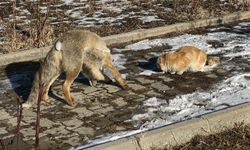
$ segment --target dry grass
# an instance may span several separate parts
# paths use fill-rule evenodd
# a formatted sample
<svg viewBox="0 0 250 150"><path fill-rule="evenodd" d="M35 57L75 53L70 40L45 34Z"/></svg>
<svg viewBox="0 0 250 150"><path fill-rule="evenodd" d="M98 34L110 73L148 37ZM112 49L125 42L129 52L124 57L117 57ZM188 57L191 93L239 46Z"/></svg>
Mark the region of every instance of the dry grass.
<svg viewBox="0 0 250 150"><path fill-rule="evenodd" d="M210 135L208 136L198 135L193 138L188 142L184 144L178 146L165 148L166 149L152 148L152 150L217 150L215 149L222 150L249 150L250 148L250 126L243 123L236 123L232 129L229 129L219 133Z"/></svg>
<svg viewBox="0 0 250 150"><path fill-rule="evenodd" d="M48 22L49 8L50 3L47 3L47 10L46 14L40 14L40 5L42 4L37 3L33 6L37 6L32 8L33 13L30 17L30 23L28 27L22 28L21 28L17 26L16 17L16 1L14 1L12 7L12 13L11 15L12 19L6 22L6 21L1 20L2 25L5 29L2 34L3 39L3 43L4 44L0 45L1 52L5 53L14 52L14 51L27 49L37 47L37 48L46 46L52 44L53 36L53 29L49 24Z"/></svg>
<svg viewBox="0 0 250 150"><path fill-rule="evenodd" d="M53 29L50 25L46 23L44 26L44 28L40 32L39 41L37 41L38 33L38 31L36 26L33 22L27 29L16 29L16 33L14 35L13 32L13 25L10 23L6 23L5 25L5 29L2 36L4 37L3 39L3 43L4 44L0 45L1 52L6 53L13 52L15 51L28 49L36 47L41 47L49 45L51 45L53 40Z"/></svg>
<svg viewBox="0 0 250 150"><path fill-rule="evenodd" d="M94 12L94 7L95 9L94 5L94 1L92 0L88 0L88 16L93 16Z"/></svg>
<svg viewBox="0 0 250 150"><path fill-rule="evenodd" d="M233 12L243 10L250 10L250 0L227 0L227 3L223 2L219 2L216 0L205 0L207 1L199 0L145 0L131 0L127 2L128 8L121 13L138 12L142 10L147 10L152 9L156 10L153 14L165 21L160 21L144 22L137 18L124 18L122 23L119 25L114 25L109 23L105 23L100 27L87 27L89 28L82 27L80 28L88 29L104 36L121 33L143 28L148 28L157 27L162 25L208 18L224 15ZM28 27L18 26L18 24L15 20L16 11L14 1L12 6L10 6L0 14L3 16L11 16L8 21L4 20L0 21L5 30L2 34L4 45L0 45L0 51L4 53L20 50L29 49L35 47L41 47L50 45L53 41L53 37L57 37L61 33L70 29L79 27L74 23L74 19L70 20L73 23L63 23L59 25L50 25L50 21L47 17L56 17L63 20L65 15L55 11L50 11L50 8L55 9L54 5L55 5L59 2L53 1L49 1L41 3L30 3L27 6L28 11L32 14L30 17L30 23ZM103 13L103 17L113 17L120 14L105 6L106 2L101 7L97 7L94 0L88 0L86 4L81 4L89 6L81 12L91 17L99 8ZM47 12L43 14L39 13L39 5L47 8ZM59 7L65 12L73 6ZM119 3L116 1L111 1L107 3ZM165 8L169 8L172 10L168 12Z"/></svg>
<svg viewBox="0 0 250 150"><path fill-rule="evenodd" d="M163 2L161 2L167 6L173 9L172 10L169 15L164 17L166 17L177 22L184 21L188 21L192 20L201 19L219 16L227 14L233 12L243 10L250 10L250 1L248 0L241 0L243 1L235 0L228 0L228 2L227 3L223 2L218 2L218 0L209 0L205 1L201 0L170 0ZM158 13L160 13L160 17L161 19L164 13L164 12Z"/></svg>

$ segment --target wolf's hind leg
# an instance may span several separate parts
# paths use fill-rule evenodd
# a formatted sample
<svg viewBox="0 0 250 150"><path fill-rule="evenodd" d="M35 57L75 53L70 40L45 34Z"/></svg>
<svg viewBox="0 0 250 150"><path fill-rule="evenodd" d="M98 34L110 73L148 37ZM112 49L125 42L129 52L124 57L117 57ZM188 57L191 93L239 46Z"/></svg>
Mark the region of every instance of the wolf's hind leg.
<svg viewBox="0 0 250 150"><path fill-rule="evenodd" d="M66 71L66 79L63 85L63 90L65 98L68 104L69 105L73 107L75 107L75 103L74 105L72 97L70 93L70 88L72 84L77 77L80 72L81 68L80 66L77 66L74 70Z"/></svg>
<svg viewBox="0 0 250 150"><path fill-rule="evenodd" d="M44 92L42 100L46 101L47 103L48 101L48 97L49 99L48 93L51 86L54 81L59 77L60 73L61 72L56 72L53 76L52 75L48 81L48 84L46 85L45 86Z"/></svg>

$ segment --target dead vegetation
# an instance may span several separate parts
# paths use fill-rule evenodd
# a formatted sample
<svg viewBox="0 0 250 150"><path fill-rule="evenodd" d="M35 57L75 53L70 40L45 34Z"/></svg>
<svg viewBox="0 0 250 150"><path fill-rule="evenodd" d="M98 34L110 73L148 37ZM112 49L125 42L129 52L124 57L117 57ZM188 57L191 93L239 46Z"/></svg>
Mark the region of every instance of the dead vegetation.
<svg viewBox="0 0 250 150"><path fill-rule="evenodd" d="M240 123L235 123L234 127L232 129L228 129L219 133L210 135L208 136L198 135L193 138L188 142L184 144L178 146L172 147L168 147L164 149L154 148L151 149L154 150L205 150L203 149L212 150L217 150L215 149L222 150L249 150L250 148L250 126L245 124L242 122Z"/></svg>
<svg viewBox="0 0 250 150"><path fill-rule="evenodd" d="M36 47L37 48L46 46L52 44L53 36L53 29L49 24L48 22L49 8L50 3L47 3L47 11L45 14L41 14L40 11L40 4L38 1L34 6L32 12L35 12L30 16L29 25L24 27L17 26L16 15L16 0L13 1L11 18L8 22L1 20L3 26L5 30L2 33L3 40L3 44L1 45L0 46L1 52L6 53L12 52L14 51L27 49Z"/></svg>
<svg viewBox="0 0 250 150"><path fill-rule="evenodd" d="M73 28L81 28L88 29L104 36L145 28L150 28L179 22L194 21L192 20L202 19L219 16L238 11L243 11L250 10L250 0L227 0L223 1L211 0L152 0L126 0L127 7L119 13L109 8L107 4L117 5L120 1L114 1L102 2L100 7L95 0L88 0L86 4L76 1L80 8L81 16L92 17L98 11L102 12L99 17L115 17L122 14L124 15L133 12L136 14L143 10L144 11L150 13L147 15L154 15L161 20L146 22L136 17L124 17L119 25L106 22L104 22L100 25L96 25L89 27L79 25L76 20L77 18L65 15L65 12L69 10L74 9L74 5L57 5L62 3L58 1L39 1L26 3L25 6L30 13L28 25L22 26L15 20L18 15L17 6L20 5L18 1L14 0L11 5L7 7L0 13L1 21L4 30L2 33L2 45L0 45L0 50L2 53L6 53L14 51L46 46L51 44L53 40L53 37L57 37L61 33ZM58 24L54 24L51 19L57 17ZM6 20L6 16L8 16L9 20ZM148 11L153 10L155 11Z"/></svg>

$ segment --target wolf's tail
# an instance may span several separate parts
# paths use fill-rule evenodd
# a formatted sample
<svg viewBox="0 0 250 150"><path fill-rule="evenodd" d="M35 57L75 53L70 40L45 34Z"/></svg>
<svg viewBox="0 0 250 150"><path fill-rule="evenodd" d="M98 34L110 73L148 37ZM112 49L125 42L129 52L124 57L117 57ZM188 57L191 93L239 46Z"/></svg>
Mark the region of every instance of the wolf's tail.
<svg viewBox="0 0 250 150"><path fill-rule="evenodd" d="M57 51L61 51L62 49L62 43L58 40L57 42L56 40L55 47L55 48Z"/></svg>

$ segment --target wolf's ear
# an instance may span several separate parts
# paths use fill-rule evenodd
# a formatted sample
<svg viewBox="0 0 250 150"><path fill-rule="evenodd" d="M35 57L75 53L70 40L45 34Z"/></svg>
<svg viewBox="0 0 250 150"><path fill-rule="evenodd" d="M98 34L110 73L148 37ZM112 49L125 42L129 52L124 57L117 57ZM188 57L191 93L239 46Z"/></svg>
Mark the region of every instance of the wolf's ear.
<svg viewBox="0 0 250 150"><path fill-rule="evenodd" d="M58 52L59 51L62 49L62 44L58 39L58 42L57 40L55 44L55 48Z"/></svg>

